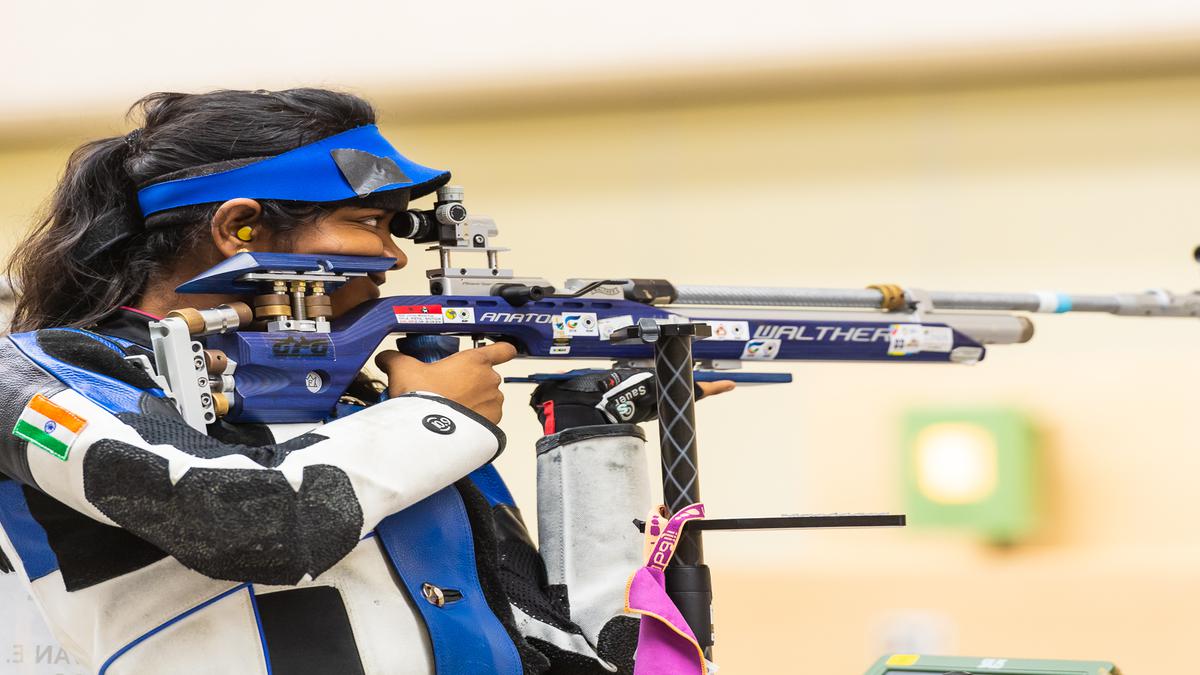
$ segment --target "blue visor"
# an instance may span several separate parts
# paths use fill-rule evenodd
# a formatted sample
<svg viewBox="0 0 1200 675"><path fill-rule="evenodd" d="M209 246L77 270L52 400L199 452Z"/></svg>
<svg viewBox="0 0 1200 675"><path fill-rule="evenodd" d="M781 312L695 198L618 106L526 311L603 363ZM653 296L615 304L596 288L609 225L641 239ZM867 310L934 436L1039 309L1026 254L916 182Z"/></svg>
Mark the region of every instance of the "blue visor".
<svg viewBox="0 0 1200 675"><path fill-rule="evenodd" d="M414 163L403 156L383 137L375 125L367 125L344 132L242 167L211 174L173 180L151 185L138 191L138 199L143 217L176 207L225 201L237 198L269 199L308 202L334 202L402 188L409 190L412 199L428 194L447 183L451 174Z"/></svg>

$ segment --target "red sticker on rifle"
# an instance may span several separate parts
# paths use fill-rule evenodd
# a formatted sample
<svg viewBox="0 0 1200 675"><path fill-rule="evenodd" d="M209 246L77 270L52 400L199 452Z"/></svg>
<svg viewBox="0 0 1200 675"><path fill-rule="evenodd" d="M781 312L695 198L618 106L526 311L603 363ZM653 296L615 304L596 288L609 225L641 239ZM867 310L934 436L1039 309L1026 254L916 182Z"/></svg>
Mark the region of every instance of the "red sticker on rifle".
<svg viewBox="0 0 1200 675"><path fill-rule="evenodd" d="M396 318L397 323L439 324L444 322L443 310L441 305L412 305L410 306L393 306L393 310Z"/></svg>

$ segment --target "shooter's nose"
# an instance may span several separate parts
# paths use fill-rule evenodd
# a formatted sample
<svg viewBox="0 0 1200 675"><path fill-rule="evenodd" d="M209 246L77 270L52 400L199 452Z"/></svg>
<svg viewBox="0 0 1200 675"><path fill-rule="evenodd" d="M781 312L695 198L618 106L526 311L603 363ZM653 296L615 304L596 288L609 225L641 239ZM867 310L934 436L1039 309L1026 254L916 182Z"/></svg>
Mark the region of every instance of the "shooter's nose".
<svg viewBox="0 0 1200 675"><path fill-rule="evenodd" d="M391 270L399 270L406 266L408 262L408 258L402 249L401 250L392 237L386 237L385 246L385 253L390 256L395 258L396 261Z"/></svg>

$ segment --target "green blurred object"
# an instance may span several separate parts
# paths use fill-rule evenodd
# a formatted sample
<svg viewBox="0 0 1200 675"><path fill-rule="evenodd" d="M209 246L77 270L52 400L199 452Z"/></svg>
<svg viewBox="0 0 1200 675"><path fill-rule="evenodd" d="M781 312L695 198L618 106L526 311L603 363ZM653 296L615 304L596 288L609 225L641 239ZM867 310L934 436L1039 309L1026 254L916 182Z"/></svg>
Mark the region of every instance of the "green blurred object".
<svg viewBox="0 0 1200 675"><path fill-rule="evenodd" d="M866 675L1121 675L1119 670L1113 663L1105 661L1077 661L963 657L952 657L906 654L892 654L881 658L867 671Z"/></svg>
<svg viewBox="0 0 1200 675"><path fill-rule="evenodd" d="M968 409L918 409L909 411L904 417L902 471L909 526L961 530L979 535L991 543L1006 545L1017 543L1031 534L1038 526L1041 513L1041 467L1037 435L1031 419L1022 412L1007 408L972 408Z"/></svg>

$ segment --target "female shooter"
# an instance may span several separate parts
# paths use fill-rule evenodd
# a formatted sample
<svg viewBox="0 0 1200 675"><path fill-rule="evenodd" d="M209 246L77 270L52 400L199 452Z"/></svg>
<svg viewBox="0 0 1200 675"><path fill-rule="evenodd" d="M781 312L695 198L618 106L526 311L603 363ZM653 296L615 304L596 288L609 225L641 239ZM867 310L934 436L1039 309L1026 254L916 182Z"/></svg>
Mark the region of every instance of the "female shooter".
<svg viewBox="0 0 1200 675"><path fill-rule="evenodd" d="M242 250L395 257L397 269L407 261L389 234L389 219L446 182L450 175L406 160L378 134L371 105L353 96L320 90L154 94L136 104L145 121L133 134L88 143L74 152L44 220L19 247L9 269L21 290L11 334L0 342L0 565L19 572L62 646L99 673L246 673L301 674L630 672L637 621L621 614L624 579L639 563L640 538L629 522L649 506L640 430L604 411L603 393L637 378L628 374L538 389L534 400L550 434L539 443L540 555L502 485L479 485L468 476L503 450L499 377L492 368L516 355L505 343L466 351L431 365L388 351L375 361L388 377L386 395L364 382L348 394L368 407L341 406L317 429L216 422L204 434L189 427L147 373L125 358L148 355L148 322L176 308L213 306L243 297L175 295L175 286ZM353 280L331 294L335 316L379 295L382 275ZM336 157L328 147L374 157L375 174ZM637 398L632 423L653 417L653 394ZM450 427L423 425L431 416L451 421ZM544 417L558 403L556 422Z"/></svg>

